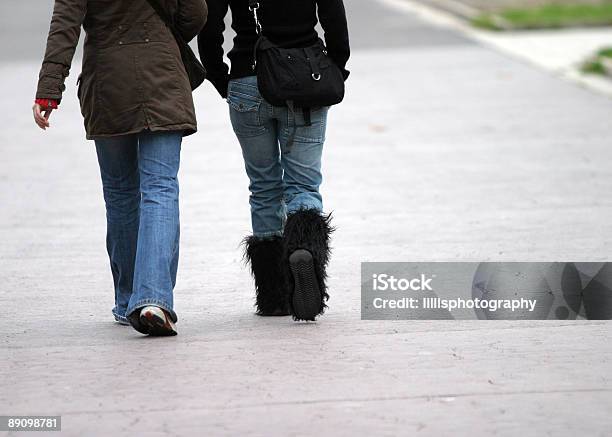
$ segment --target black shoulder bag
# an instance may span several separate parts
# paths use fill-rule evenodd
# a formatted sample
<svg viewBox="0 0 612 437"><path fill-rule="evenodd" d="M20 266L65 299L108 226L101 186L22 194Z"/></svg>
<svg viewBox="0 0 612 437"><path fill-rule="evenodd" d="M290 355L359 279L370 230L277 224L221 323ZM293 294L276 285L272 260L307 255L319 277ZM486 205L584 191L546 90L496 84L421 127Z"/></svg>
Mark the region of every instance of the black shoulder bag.
<svg viewBox="0 0 612 437"><path fill-rule="evenodd" d="M344 84L344 79L339 67L328 57L326 48L320 37L316 44L303 48L280 48L264 36L262 27L258 17L259 2L255 0L249 0L249 8L253 14L256 26L257 33L259 37L255 45L253 57L253 71L257 72L258 87L261 94L270 104L277 106L288 106L293 111L293 107L306 108L313 108L338 104L343 100L345 91Z"/></svg>
<svg viewBox="0 0 612 437"><path fill-rule="evenodd" d="M174 24L174 20L156 0L147 0L150 5L171 31L177 43L181 56L183 64L189 79L192 91L194 90L203 83L206 77L206 70L189 45L184 39Z"/></svg>

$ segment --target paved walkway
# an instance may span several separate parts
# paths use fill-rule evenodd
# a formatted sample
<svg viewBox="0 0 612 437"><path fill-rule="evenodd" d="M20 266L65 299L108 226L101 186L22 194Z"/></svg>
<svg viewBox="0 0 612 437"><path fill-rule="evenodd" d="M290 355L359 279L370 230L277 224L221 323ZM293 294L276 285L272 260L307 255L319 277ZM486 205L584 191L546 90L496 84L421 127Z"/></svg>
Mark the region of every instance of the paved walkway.
<svg viewBox="0 0 612 437"><path fill-rule="evenodd" d="M111 280L104 251L104 212L94 150L84 139L74 91L74 73L62 109L53 116L53 129L43 133L35 129L28 113L38 66L34 56L0 64L2 95L0 222L1 331L0 403L2 414L62 414L62 436L176 435L470 435L608 435L612 431L611 324L607 322L362 322L359 313L360 261L463 260L609 260L612 249L612 150L612 102L433 25L370 0L347 0L355 43L347 101L331 112L325 163L325 206L336 214L335 254L330 272L332 298L330 312L317 323L297 324L288 319L261 319L252 314L252 284L241 262L240 240L249 230L247 192L239 148L230 130L225 104L207 87L197 93L201 134L185 141L182 173L182 257L176 296L180 335L171 339L149 339L111 322Z"/></svg>
<svg viewBox="0 0 612 437"><path fill-rule="evenodd" d="M507 31L499 32L479 29L469 24L469 19L478 14L478 10L465 9L472 1L440 0L382 0L388 6L417 16L426 21L436 23L440 28L462 34L469 38L495 50L544 70L549 71L558 77L572 81L582 86L612 97L612 79L594 74L586 74L581 71L584 63L599 51L612 45L612 27L568 28L564 29ZM491 2L491 7L495 6L496 2ZM500 0L501 4L507 0Z"/></svg>

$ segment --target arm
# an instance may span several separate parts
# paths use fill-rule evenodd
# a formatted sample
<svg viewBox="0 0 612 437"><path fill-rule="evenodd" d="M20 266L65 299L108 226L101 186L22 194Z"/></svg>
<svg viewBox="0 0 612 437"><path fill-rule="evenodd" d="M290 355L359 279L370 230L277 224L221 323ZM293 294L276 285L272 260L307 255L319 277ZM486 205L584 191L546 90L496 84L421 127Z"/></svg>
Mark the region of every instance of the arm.
<svg viewBox="0 0 612 437"><path fill-rule="evenodd" d="M350 55L348 28L344 5L342 0L317 0L319 20L324 31L324 36L329 56L340 68L346 81L350 72L345 68Z"/></svg>
<svg viewBox="0 0 612 437"><path fill-rule="evenodd" d="M199 33L206 23L208 12L207 4L205 0L179 0L176 18L176 25L182 36L185 41L189 42Z"/></svg>
<svg viewBox="0 0 612 437"><path fill-rule="evenodd" d="M65 88L64 82L69 73L71 64L78 42L83 21L85 16L87 0L56 0L47 41L47 46L39 78L36 95L36 99L51 99L60 102Z"/></svg>
<svg viewBox="0 0 612 437"><path fill-rule="evenodd" d="M208 21L198 36L198 45L200 57L208 73L208 78L223 98L227 98L227 88L229 80L229 67L225 63L223 57L223 43L224 39L223 34L225 27L224 18L227 13L229 0L209 0L209 10Z"/></svg>

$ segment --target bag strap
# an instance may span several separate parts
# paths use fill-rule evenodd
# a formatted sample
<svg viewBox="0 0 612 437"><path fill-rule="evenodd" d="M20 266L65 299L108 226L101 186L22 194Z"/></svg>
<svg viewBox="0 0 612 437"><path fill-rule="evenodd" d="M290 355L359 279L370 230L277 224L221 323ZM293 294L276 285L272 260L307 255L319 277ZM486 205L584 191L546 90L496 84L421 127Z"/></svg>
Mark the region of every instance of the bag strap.
<svg viewBox="0 0 612 437"><path fill-rule="evenodd" d="M289 100L286 103L288 110L288 114L290 114L292 119L293 125L289 133L286 148L286 154L290 153L291 148L292 148L297 130L297 125L295 109L293 101Z"/></svg>
<svg viewBox="0 0 612 437"><path fill-rule="evenodd" d="M253 61L251 66L254 73L256 71L257 63L257 51L263 39L263 35L262 34L263 30L258 16L258 12L260 5L258 0L248 0L248 4L249 10L253 13L253 17L255 22L256 30L258 37L253 49L253 56L252 54Z"/></svg>
<svg viewBox="0 0 612 437"><path fill-rule="evenodd" d="M249 9L253 14L254 19L256 27L256 31L258 35L262 34L263 29L259 20L258 13L258 11L260 7L259 1L257 0L249 0Z"/></svg>
<svg viewBox="0 0 612 437"><path fill-rule="evenodd" d="M259 37L254 45L253 50L252 57L253 61L251 67L252 65L252 70L255 71L257 66L257 52L261 43L262 39L263 38Z"/></svg>
<svg viewBox="0 0 612 437"><path fill-rule="evenodd" d="M168 14L166 10L165 11L158 2L157 0L146 0L149 4L166 25L172 29L174 29L174 22Z"/></svg>
<svg viewBox="0 0 612 437"><path fill-rule="evenodd" d="M176 27L174 22L174 18L165 10L157 0L147 0L147 1L157 14L172 32L175 38L179 43L184 45L187 44L184 40L181 34Z"/></svg>
<svg viewBox="0 0 612 437"><path fill-rule="evenodd" d="M255 72L257 64L257 52L261 45L264 44L264 38L262 34L263 30L258 14L260 4L258 0L248 0L249 10L252 12L255 23L257 33L259 37L254 46L253 53L253 61L252 68ZM293 102L290 100L286 102L289 113L293 122L293 126L289 134L286 147L287 153L289 153L294 142L297 128L295 109ZM314 58L313 54L307 52L307 56L310 61L313 79L318 80L320 79L320 74L318 68L314 62ZM310 108L302 108L306 126L312 126Z"/></svg>
<svg viewBox="0 0 612 437"><path fill-rule="evenodd" d="M311 76L314 81L319 81L321 78L321 74L319 68L319 67L315 61L315 53L310 49L312 48L303 48L304 52L309 63L311 70Z"/></svg>

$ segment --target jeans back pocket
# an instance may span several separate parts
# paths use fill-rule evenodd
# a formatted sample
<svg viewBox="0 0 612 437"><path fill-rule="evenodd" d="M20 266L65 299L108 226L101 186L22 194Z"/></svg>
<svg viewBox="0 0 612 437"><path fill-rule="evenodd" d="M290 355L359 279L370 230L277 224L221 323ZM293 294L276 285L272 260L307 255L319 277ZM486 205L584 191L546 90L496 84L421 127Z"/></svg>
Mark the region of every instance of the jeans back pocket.
<svg viewBox="0 0 612 437"><path fill-rule="evenodd" d="M250 85L232 81L229 86L227 99L230 109L230 117L234 131L238 137L256 136L266 131L265 127L261 124L259 114L260 108L263 100L259 94L256 87Z"/></svg>

